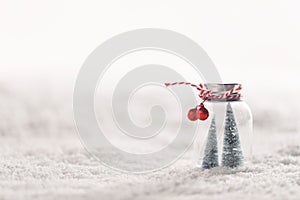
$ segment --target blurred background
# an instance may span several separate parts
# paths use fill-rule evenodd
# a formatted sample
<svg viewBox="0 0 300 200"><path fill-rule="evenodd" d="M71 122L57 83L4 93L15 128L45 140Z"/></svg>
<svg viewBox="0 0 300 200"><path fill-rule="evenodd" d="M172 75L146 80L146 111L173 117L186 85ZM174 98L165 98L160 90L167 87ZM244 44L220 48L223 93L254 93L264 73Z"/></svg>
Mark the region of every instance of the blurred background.
<svg viewBox="0 0 300 200"><path fill-rule="evenodd" d="M253 1L249 2L231 1L222 2L218 1L193 1L186 3L172 0L144 2L135 0L125 1L114 0L105 2L95 1L82 2L65 0L59 1L44 1L30 0L28 1L0 1L0 51L1 55L0 64L0 95L1 107L0 111L1 135L12 135L19 137L29 132L40 135L61 133L65 129L72 129L73 123L71 112L73 86L78 72L86 57L99 45L106 40L117 34L134 29L150 27L168 29L181 33L195 41L207 52L217 67L224 82L238 82L244 85L245 98L252 109L256 126L274 130L297 131L299 119L299 92L300 86L298 77L300 61L300 42L299 1Z"/></svg>

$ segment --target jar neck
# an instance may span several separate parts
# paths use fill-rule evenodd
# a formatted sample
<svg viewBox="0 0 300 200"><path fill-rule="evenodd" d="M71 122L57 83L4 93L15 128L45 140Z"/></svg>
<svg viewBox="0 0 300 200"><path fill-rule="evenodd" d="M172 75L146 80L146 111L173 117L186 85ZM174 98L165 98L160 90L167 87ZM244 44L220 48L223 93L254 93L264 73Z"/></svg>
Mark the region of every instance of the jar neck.
<svg viewBox="0 0 300 200"><path fill-rule="evenodd" d="M242 97L241 92L242 87L241 84L236 83L224 84L209 83L205 84L205 86L207 89L211 91L211 95L205 100L212 102L225 102L242 101Z"/></svg>

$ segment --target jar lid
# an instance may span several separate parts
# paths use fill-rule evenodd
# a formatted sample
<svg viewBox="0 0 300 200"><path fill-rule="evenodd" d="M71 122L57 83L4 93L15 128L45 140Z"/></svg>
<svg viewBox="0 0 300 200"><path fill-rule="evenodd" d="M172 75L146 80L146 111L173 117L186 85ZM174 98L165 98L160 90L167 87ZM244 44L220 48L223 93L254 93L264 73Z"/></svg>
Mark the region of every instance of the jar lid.
<svg viewBox="0 0 300 200"><path fill-rule="evenodd" d="M207 89L211 91L211 95L207 97L207 100L210 101L237 101L241 100L242 95L241 94L242 85L238 83L219 84L217 83L208 83L204 84Z"/></svg>

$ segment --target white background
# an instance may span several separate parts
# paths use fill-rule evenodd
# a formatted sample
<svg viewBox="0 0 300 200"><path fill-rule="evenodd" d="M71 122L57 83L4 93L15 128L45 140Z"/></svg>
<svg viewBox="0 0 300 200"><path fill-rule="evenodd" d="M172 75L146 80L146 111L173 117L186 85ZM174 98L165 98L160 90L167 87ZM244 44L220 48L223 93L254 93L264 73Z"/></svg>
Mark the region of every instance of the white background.
<svg viewBox="0 0 300 200"><path fill-rule="evenodd" d="M250 1L227 0L223 1L188 1L160 0L144 1L136 0L84 1L64 0L40 1L36 0L18 1L6 1L0 0L0 82L2 86L10 86L25 88L25 92L37 90L47 90L56 93L60 91L71 93L78 72L86 57L101 43L115 35L131 30L141 28L160 28L169 29L186 35L202 46L215 63L222 77L224 82L239 82L243 84L245 96L255 114L255 109L276 102L276 109L287 110L287 113L293 111L300 100L297 94L300 90L298 75L300 71L300 37L300 22L299 1L254 0ZM282 109L278 108L283 101L285 103Z"/></svg>
<svg viewBox="0 0 300 200"><path fill-rule="evenodd" d="M162 0L142 1L137 0L121 1L74 1L70 0L48 1L29 0L25 1L0 1L0 52L1 56L0 63L0 75L2 79L18 82L37 81L46 78L53 82L70 83L64 79L73 79L87 55L97 46L114 35L133 29L149 27L163 28L173 30L184 34L199 43L207 52L219 69L224 81L244 82L251 85L254 81L269 87L276 82L279 86L286 83L297 85L297 80L290 80L296 78L300 62L300 42L299 1L278 1L270 0L260 1L256 0L250 1L187 1Z"/></svg>

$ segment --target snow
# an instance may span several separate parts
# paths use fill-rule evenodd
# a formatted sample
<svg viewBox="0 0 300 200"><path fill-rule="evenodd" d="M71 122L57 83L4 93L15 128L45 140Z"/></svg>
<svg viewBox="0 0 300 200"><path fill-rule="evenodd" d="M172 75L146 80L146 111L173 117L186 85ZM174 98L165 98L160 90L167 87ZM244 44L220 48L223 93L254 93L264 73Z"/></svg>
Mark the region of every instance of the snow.
<svg viewBox="0 0 300 200"><path fill-rule="evenodd" d="M30 199L142 199L195 199L300 199L300 165L299 146L290 146L268 155L254 157L252 164L235 170L229 169L217 168L210 170L204 170L194 167L190 157L186 155L173 165L160 171L140 175L126 174L115 171L105 167L85 152L75 137L61 139L61 140L38 138L27 140L4 139L1 148L1 154L0 193L1 199L15 199L19 198Z"/></svg>
<svg viewBox="0 0 300 200"><path fill-rule="evenodd" d="M298 131L297 123L288 122L281 125L263 116L272 114L272 109L253 110L256 121L253 145L253 157L252 162L243 167L236 169L226 169L221 167L205 170L195 167L191 151L189 151L173 165L155 172L137 175L118 172L102 165L84 150L77 136L72 118L72 114L66 105L54 100L41 99L34 101L29 101L14 94L0 92L1 97L0 112L1 121L0 132L1 141L0 152L0 199L108 199L112 200L119 199L180 199L184 200L197 199L273 199L300 199L300 135ZM288 123L292 124L290 129L285 129Z"/></svg>

